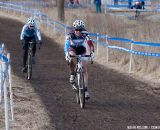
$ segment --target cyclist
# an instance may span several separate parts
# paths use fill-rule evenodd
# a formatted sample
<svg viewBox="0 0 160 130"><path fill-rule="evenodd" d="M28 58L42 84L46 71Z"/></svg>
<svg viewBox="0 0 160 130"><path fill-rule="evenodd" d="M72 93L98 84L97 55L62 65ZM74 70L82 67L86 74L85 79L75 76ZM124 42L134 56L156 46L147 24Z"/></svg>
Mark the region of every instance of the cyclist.
<svg viewBox="0 0 160 130"><path fill-rule="evenodd" d="M23 66L22 71L25 72L26 72L27 68L26 67L27 58L28 48L29 43L28 42L32 41L34 45L33 46L33 63L35 63L35 59L36 47L36 43L39 43L41 46L42 42L40 31L37 27L36 22L35 24L35 19L33 17L29 17L26 24L23 27L21 32L20 39L22 43L23 49Z"/></svg>
<svg viewBox="0 0 160 130"><path fill-rule="evenodd" d="M91 58L94 58L94 47L92 41L88 36L88 33L85 28L85 23L81 20L77 20L73 22L73 28L74 28L73 32L71 32L66 36L64 49L65 55L65 59L68 61L70 61L70 78L69 80L71 84L74 83L74 74L75 64L73 58L70 57L70 55L80 55L91 54ZM87 100L89 98L89 94L87 90L88 84L88 79L87 66L87 62L88 58L84 58L83 57L82 62L84 69L84 78L86 91L85 92L85 96Z"/></svg>

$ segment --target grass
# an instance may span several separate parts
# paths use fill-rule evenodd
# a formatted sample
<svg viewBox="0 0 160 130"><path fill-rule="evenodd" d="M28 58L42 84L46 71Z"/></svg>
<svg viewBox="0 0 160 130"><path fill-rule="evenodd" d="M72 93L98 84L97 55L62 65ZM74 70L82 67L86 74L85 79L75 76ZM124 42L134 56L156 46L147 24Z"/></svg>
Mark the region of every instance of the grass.
<svg viewBox="0 0 160 130"><path fill-rule="evenodd" d="M75 9L67 9L66 7L65 12L65 24L69 25L71 26L74 20L79 19L81 19L85 21L87 29L90 32L104 34L115 37L120 37L125 38L132 39L136 41L157 42L160 42L160 36L159 38L160 31L160 26L159 21L151 19L154 15L154 19L159 16L159 14L149 13L151 14L146 13L142 13L139 20L130 20L126 17L124 17L112 16L107 13L108 14L97 14L93 8L87 9L89 8ZM149 57L139 56L133 55L132 68L132 70L135 74L140 75L149 79L157 79L160 75L160 67L159 69L160 60L159 58ZM129 60L130 54L128 53L118 51L109 49L109 63L111 64L115 64L119 70L123 71L124 72L128 72ZM107 65L106 62L106 48L102 47L100 47L100 52L98 56L97 61L105 66ZM38 8L42 11L46 13L50 16L56 19L57 19L57 15L56 11L57 11L55 7L51 7L53 8ZM146 47L136 46L135 44L134 49L136 50L150 52L159 52L160 49L157 47ZM130 48L130 45L125 43L117 42L110 42L110 44L119 46L127 48ZM51 29L47 30L45 28L45 32L49 34L52 38L51 34L54 34ZM64 42L64 38L58 38L56 34L54 38L58 39L61 43L63 46L62 42ZM129 14L132 15L134 14Z"/></svg>
<svg viewBox="0 0 160 130"><path fill-rule="evenodd" d="M133 39L134 41L155 42L160 43L160 39L159 35L160 31L160 26L159 22L152 20L152 16L156 17L160 15L159 14L151 13L141 13L140 19L138 20L130 20L126 17L111 16L108 14L96 14L94 10L95 9L66 9L65 15L66 19L65 24L70 25L72 25L72 22L76 19L80 19L84 20L86 24L87 30L94 33L98 33L105 34L115 37L120 37L124 38ZM156 79L157 81L157 77L160 77L160 70L159 68L160 60L159 58L140 56L135 55L133 56L132 67L132 71L138 75L145 77L150 80L151 79ZM118 51L109 49L109 63L113 63L117 64L118 67L119 65L119 69L125 72L128 72L129 60L130 54L128 53ZM159 52L159 47L148 47L136 46L135 44L134 49L137 50L145 52ZM103 47L101 47L101 52L96 60L100 63L106 66L106 57L105 59L106 49ZM113 42L109 44L120 46L127 48L131 48L129 47L131 46L125 43L117 42ZM56 18L56 15L54 15L50 13L51 16ZM55 12L56 11L51 11L51 12ZM129 14L132 15L134 14Z"/></svg>

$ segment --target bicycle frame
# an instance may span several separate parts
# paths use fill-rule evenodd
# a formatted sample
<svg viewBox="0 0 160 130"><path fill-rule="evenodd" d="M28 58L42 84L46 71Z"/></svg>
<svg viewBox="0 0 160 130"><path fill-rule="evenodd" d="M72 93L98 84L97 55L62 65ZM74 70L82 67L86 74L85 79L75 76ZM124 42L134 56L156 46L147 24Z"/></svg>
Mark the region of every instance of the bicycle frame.
<svg viewBox="0 0 160 130"><path fill-rule="evenodd" d="M77 57L76 71L75 72L77 73L78 83L79 88L77 88L82 90L83 88L80 84L80 73L82 72L83 74L83 68L82 61L82 57L80 56Z"/></svg>
<svg viewBox="0 0 160 130"><path fill-rule="evenodd" d="M27 63L27 73L26 77L29 81L31 79L32 73L32 52L33 46L33 42L32 41L27 43L29 44L28 49Z"/></svg>
<svg viewBox="0 0 160 130"><path fill-rule="evenodd" d="M75 84L72 84L76 86L74 87L77 88L76 95L76 99L78 104L79 103L81 108L84 108L85 104L85 89L84 76L83 71L82 58L85 57L90 57L90 55L76 55L72 56L69 57L72 57L76 58L77 61L75 69L75 78L76 76Z"/></svg>

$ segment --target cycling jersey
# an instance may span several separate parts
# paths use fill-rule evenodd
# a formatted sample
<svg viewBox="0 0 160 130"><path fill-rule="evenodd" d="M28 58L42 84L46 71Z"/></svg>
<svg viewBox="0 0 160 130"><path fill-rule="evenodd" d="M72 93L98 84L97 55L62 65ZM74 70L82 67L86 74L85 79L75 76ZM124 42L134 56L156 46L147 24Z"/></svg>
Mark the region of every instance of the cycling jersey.
<svg viewBox="0 0 160 130"><path fill-rule="evenodd" d="M33 39L41 41L41 37L40 30L35 27L32 29L31 30L27 24L25 26L24 24L22 31L21 30L20 40L24 40Z"/></svg>
<svg viewBox="0 0 160 130"><path fill-rule="evenodd" d="M89 40L90 40L88 36L88 33L85 31L80 32L83 33L79 36L78 36L74 33L73 32L68 34L66 37L64 49L65 54L67 54L69 49L69 48L73 48L81 46L84 46L86 49L87 46L86 41Z"/></svg>

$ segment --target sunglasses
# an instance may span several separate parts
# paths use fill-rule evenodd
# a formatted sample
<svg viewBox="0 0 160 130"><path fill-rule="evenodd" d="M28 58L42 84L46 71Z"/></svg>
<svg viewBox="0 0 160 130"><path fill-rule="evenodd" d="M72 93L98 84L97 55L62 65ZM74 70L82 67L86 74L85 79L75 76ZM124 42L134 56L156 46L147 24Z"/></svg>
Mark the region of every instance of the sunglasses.
<svg viewBox="0 0 160 130"><path fill-rule="evenodd" d="M81 32L83 30L81 29L75 29L75 31L77 31Z"/></svg>

